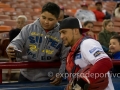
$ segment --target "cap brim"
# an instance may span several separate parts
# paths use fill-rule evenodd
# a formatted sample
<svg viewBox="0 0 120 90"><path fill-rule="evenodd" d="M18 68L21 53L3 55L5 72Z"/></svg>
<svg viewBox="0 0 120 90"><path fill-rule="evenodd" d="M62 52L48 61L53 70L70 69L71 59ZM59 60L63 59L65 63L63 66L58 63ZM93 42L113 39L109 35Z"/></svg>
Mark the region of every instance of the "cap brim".
<svg viewBox="0 0 120 90"><path fill-rule="evenodd" d="M89 31L91 29L81 28L79 29L82 30L82 33L85 33Z"/></svg>

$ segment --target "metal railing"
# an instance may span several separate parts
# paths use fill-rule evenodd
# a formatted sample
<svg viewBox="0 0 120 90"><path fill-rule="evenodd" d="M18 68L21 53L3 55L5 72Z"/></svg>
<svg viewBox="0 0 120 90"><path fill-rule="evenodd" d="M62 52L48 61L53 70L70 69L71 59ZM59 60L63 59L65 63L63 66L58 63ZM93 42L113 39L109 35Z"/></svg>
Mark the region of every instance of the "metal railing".
<svg viewBox="0 0 120 90"><path fill-rule="evenodd" d="M46 62L48 63L44 62L0 62L0 83L2 83L2 69L15 69L28 68L59 68L60 66L60 62ZM113 65L120 65L120 60L112 60Z"/></svg>
<svg viewBox="0 0 120 90"><path fill-rule="evenodd" d="M0 83L2 83L2 69L16 69L29 68L59 68L60 66L60 62L46 62L48 63L44 62L0 62Z"/></svg>

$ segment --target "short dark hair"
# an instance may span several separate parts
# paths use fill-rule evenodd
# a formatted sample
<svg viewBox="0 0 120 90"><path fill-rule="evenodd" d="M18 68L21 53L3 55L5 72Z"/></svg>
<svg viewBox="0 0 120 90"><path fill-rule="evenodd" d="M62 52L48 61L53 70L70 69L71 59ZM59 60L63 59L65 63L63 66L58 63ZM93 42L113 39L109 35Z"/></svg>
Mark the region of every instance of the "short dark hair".
<svg viewBox="0 0 120 90"><path fill-rule="evenodd" d="M113 39L117 39L119 43L120 41L120 35L114 35L110 38Z"/></svg>
<svg viewBox="0 0 120 90"><path fill-rule="evenodd" d="M120 3L117 3L116 8L120 6Z"/></svg>
<svg viewBox="0 0 120 90"><path fill-rule="evenodd" d="M99 4L102 5L102 2L99 1L94 4L97 5Z"/></svg>
<svg viewBox="0 0 120 90"><path fill-rule="evenodd" d="M42 8L41 14L42 13L46 11L50 13L56 17L57 19L59 17L60 11L60 7L56 4L52 2L49 2L45 4Z"/></svg>
<svg viewBox="0 0 120 90"><path fill-rule="evenodd" d="M84 22L83 26L85 26L89 24L90 23L94 25L92 21L88 21Z"/></svg>

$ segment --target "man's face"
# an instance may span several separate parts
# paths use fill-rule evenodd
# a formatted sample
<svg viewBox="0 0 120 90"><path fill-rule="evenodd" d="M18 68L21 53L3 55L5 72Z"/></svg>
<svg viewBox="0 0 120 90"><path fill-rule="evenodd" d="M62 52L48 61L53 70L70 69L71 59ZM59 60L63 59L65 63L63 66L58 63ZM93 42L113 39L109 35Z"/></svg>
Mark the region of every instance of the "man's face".
<svg viewBox="0 0 120 90"><path fill-rule="evenodd" d="M17 28L22 29L26 24L25 18L18 18L17 21Z"/></svg>
<svg viewBox="0 0 120 90"><path fill-rule="evenodd" d="M74 43L74 31L71 29L64 29L60 30L60 32L61 36L60 36L63 41L63 42L65 46L72 46Z"/></svg>
<svg viewBox="0 0 120 90"><path fill-rule="evenodd" d="M97 4L96 7L97 10L102 10L102 5L101 4Z"/></svg>
<svg viewBox="0 0 120 90"><path fill-rule="evenodd" d="M80 7L84 10L88 10L88 6L82 6Z"/></svg>
<svg viewBox="0 0 120 90"><path fill-rule="evenodd" d="M43 28L43 29L48 30L52 29L55 25L57 22L57 18L53 15L50 13L46 11L42 13L41 13L40 17L40 21L41 25Z"/></svg>

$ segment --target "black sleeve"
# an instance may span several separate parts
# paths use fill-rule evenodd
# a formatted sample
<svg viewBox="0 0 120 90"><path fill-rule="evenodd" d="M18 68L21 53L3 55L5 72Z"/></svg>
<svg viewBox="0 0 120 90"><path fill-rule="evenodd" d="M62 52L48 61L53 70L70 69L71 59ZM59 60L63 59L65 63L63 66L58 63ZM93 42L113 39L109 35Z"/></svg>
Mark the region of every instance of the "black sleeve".
<svg viewBox="0 0 120 90"><path fill-rule="evenodd" d="M10 43L14 38L14 31L12 29L9 33L9 37Z"/></svg>
<svg viewBox="0 0 120 90"><path fill-rule="evenodd" d="M12 29L9 33L9 38L10 42L20 33L21 29Z"/></svg>

